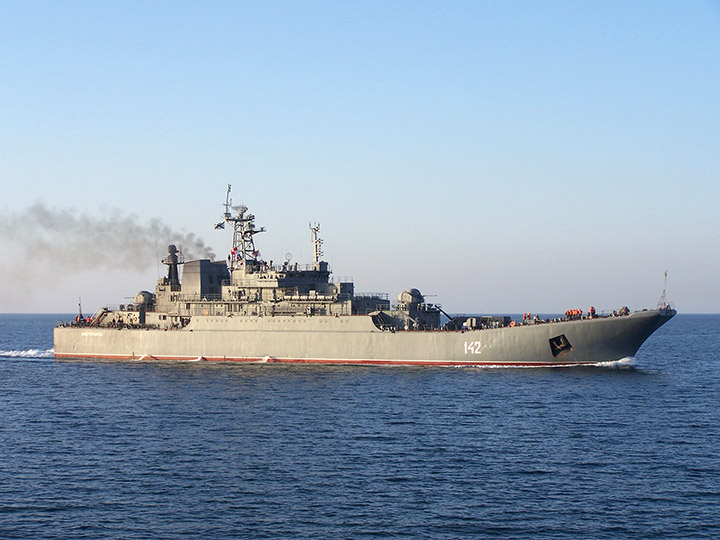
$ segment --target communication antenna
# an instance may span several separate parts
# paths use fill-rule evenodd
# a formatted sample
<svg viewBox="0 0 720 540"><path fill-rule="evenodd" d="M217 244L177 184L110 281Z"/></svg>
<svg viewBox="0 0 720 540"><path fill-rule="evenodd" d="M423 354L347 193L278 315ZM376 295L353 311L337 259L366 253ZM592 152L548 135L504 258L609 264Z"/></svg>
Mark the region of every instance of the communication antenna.
<svg viewBox="0 0 720 540"><path fill-rule="evenodd" d="M311 230L314 248L314 263L319 263L322 256L323 256L322 247L323 241L318 235L320 228L320 224L318 223L313 224L309 223L310 230Z"/></svg>

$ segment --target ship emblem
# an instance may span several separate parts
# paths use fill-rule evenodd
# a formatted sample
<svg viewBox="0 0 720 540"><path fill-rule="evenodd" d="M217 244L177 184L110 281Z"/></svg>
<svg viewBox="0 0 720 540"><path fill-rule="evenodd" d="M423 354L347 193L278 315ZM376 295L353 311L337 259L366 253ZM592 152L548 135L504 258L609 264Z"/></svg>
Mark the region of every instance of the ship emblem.
<svg viewBox="0 0 720 540"><path fill-rule="evenodd" d="M569 341L564 334L551 338L549 341L550 346L553 357L558 357L565 353L573 350L572 346Z"/></svg>

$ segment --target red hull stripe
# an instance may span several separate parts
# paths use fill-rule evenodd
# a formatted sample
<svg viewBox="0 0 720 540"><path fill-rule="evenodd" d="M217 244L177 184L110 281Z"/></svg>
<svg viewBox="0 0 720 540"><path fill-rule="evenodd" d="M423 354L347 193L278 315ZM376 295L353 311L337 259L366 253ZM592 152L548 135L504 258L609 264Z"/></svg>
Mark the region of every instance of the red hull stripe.
<svg viewBox="0 0 720 540"><path fill-rule="evenodd" d="M493 366L538 367L580 365L584 362L565 363L561 362L544 362L476 361L444 361L422 360L388 360L366 359L311 359L262 357L264 358L192 356L138 355L133 356L129 355L75 354L55 353L55 358L80 359L104 359L126 361L200 361L223 362L252 363L280 363L303 364L354 365L396 365L425 366Z"/></svg>

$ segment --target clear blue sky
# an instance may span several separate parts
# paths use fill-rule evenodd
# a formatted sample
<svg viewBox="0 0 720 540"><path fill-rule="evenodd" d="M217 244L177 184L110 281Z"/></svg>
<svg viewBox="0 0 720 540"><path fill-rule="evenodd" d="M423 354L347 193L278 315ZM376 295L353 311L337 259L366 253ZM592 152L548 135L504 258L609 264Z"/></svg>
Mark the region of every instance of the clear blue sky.
<svg viewBox="0 0 720 540"><path fill-rule="evenodd" d="M0 2L0 163L1 201L0 312L73 312L80 295L88 311L153 287L159 271L154 251L128 263L127 244L115 246L106 215L143 224L157 218L174 230L197 234L223 258L231 238L214 230L228 182L233 184L233 199L248 205L268 232L256 239L264 258L281 260L287 251L302 263L312 259L308 221L320 221L326 256L337 276L353 276L357 290L395 293L414 286L452 312L559 312L571 307L607 309L653 307L662 291L664 271L669 271L668 295L681 312L720 312L720 2L667 2L22 2ZM92 230L103 229L102 247L81 241L50 219L68 212ZM109 262L98 254L105 248L118 260ZM47 214L27 211L42 202Z"/></svg>

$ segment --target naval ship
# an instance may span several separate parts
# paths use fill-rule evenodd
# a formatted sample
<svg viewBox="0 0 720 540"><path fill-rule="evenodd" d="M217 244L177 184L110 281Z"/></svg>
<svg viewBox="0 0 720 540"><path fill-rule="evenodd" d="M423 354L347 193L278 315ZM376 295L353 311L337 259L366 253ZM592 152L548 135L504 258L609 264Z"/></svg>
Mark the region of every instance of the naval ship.
<svg viewBox="0 0 720 540"><path fill-rule="evenodd" d="M355 293L352 280L335 280L323 255L319 224L310 224L314 255L312 264L300 266L287 255L282 265L262 260L254 238L266 229L255 226L255 217L245 205L233 206L228 185L222 221L215 225L216 229L232 228L232 247L226 260L186 260L174 244L162 261L167 267L167 275L159 279L154 292L140 291L131 304L100 308L91 318L79 314L74 321L59 324L54 330L54 354L56 358L162 361L208 361L455 366L559 366L602 363L633 357L649 336L677 313L663 296L656 309L630 312L626 307L609 315L568 311L564 317L544 321L529 315L518 321L508 316L449 316L439 304L429 303L416 287L401 292L392 304L387 293Z"/></svg>

